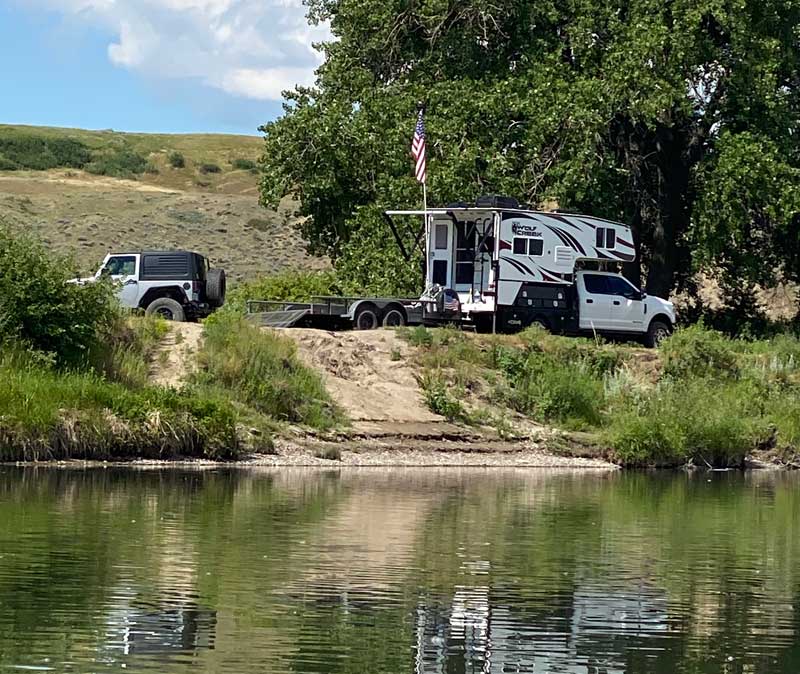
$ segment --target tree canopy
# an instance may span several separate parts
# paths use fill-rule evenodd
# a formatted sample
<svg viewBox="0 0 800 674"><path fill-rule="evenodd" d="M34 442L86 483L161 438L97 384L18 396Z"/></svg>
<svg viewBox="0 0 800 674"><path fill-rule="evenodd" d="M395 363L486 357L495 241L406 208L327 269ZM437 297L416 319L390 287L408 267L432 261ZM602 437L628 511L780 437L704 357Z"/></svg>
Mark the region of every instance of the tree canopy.
<svg viewBox="0 0 800 674"><path fill-rule="evenodd" d="M414 179L409 150L418 100L427 104L429 203L437 205L490 193L509 194L534 205L551 204L632 224L646 274L646 290L661 296L688 285L697 269L713 270L730 293L743 284L800 276L800 0L343 0L308 0L309 19L330 22L333 40L320 46L325 57L314 87L287 91L284 116L262 127L266 137L261 195L267 205L290 193L296 194L310 250L329 255L351 283L381 291L411 290L419 272L400 259L379 213L386 207L421 207L421 191Z"/></svg>

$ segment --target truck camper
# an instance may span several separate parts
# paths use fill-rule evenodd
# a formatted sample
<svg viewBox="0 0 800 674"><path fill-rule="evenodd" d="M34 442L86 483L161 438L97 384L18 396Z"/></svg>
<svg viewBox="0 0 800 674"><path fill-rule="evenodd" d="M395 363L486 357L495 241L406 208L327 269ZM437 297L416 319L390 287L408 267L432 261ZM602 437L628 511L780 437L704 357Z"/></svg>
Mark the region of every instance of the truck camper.
<svg viewBox="0 0 800 674"><path fill-rule="evenodd" d="M569 334L590 333L642 336L647 344L654 345L671 333L675 320L674 305L663 299L646 295L619 273L607 270L637 258L631 230L627 225L587 215L531 210L509 197L482 197L473 204L459 203L442 208L384 212L403 254L410 258L412 253L404 245L399 218L422 217L423 225L418 238L424 261L425 290L421 298L424 323L462 321L480 331L513 332L536 323L551 331Z"/></svg>

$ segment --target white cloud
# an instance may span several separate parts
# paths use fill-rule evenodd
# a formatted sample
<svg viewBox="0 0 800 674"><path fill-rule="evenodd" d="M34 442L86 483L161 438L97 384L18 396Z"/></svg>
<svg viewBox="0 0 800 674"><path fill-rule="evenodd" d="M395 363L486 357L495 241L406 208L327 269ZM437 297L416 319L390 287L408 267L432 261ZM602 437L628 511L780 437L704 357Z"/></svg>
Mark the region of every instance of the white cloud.
<svg viewBox="0 0 800 674"><path fill-rule="evenodd" d="M24 0L26 10L38 6L57 11L83 24L91 24L112 32L115 36L108 46L108 59L117 66L131 70L153 79L194 79L233 95L262 100L279 100L281 91L299 84L313 84L313 71L321 62L321 55L313 49L312 43L329 39L329 32L326 26L308 26L301 0Z"/></svg>

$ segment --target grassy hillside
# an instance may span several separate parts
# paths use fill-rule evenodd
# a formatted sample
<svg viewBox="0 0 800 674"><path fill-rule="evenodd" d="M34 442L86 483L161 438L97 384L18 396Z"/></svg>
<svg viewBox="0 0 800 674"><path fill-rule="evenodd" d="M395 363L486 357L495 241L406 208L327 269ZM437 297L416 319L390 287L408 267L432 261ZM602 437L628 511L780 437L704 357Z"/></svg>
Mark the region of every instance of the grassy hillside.
<svg viewBox="0 0 800 674"><path fill-rule="evenodd" d="M140 134L55 128L0 125L0 186L0 220L36 233L53 249L73 255L82 271L92 271L109 250L148 248L190 248L208 255L215 263L225 267L233 278L249 278L278 270L326 267L326 262L306 257L303 242L294 230L291 202L285 202L278 211L267 211L258 205L258 177L254 168L263 144L259 137L212 134Z"/></svg>

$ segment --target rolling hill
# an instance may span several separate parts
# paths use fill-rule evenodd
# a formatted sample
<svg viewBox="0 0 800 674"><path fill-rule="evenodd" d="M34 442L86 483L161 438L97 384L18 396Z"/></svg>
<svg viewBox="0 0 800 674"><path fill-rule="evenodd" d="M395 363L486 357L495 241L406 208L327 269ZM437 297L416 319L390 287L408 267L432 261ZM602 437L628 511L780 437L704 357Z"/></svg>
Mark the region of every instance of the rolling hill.
<svg viewBox="0 0 800 674"><path fill-rule="evenodd" d="M233 279L247 278L284 269L325 268L326 261L306 255L303 241L295 230L292 203L287 199L276 212L259 207L256 163L263 143L259 137L203 134L168 135L0 125L0 172L0 221L37 234L53 249L73 255L82 272L94 270L108 250L152 248L189 248L208 255L215 264L225 267Z"/></svg>

